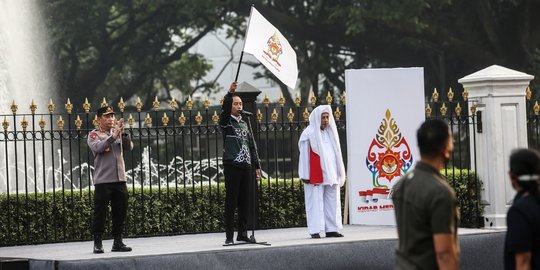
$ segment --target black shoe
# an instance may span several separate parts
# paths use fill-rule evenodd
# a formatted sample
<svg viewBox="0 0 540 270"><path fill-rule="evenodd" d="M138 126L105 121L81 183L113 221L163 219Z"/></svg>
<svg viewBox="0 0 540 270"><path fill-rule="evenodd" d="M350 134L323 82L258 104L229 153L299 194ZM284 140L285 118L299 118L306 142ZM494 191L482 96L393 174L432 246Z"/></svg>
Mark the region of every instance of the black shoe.
<svg viewBox="0 0 540 270"><path fill-rule="evenodd" d="M314 233L316 234L311 234L311 238L312 238L316 239L321 238L319 234L320 233Z"/></svg>
<svg viewBox="0 0 540 270"><path fill-rule="evenodd" d="M344 235L338 232L327 232L326 235L326 237L344 237Z"/></svg>
<svg viewBox="0 0 540 270"><path fill-rule="evenodd" d="M251 241L251 240L247 235L246 233L246 235L242 234L239 234L236 239L236 241L252 242Z"/></svg>
<svg viewBox="0 0 540 270"><path fill-rule="evenodd" d="M235 242L231 239L226 239L225 244L226 245L233 245L234 243Z"/></svg>
<svg viewBox="0 0 540 270"><path fill-rule="evenodd" d="M94 238L94 244L93 253L97 254L104 253L102 242L102 240L101 235L95 235Z"/></svg>
<svg viewBox="0 0 540 270"><path fill-rule="evenodd" d="M127 246L123 243L122 238L121 236L115 236L114 239L113 245L111 251L116 252L128 252L132 251L132 248Z"/></svg>

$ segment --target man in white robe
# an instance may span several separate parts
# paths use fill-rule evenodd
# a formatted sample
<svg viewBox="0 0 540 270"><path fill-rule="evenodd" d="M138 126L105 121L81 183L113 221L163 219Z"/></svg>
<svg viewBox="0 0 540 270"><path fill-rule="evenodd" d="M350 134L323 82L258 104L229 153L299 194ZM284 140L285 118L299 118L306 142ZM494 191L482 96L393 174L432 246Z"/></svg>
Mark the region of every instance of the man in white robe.
<svg viewBox="0 0 540 270"><path fill-rule="evenodd" d="M322 105L315 108L311 113L309 118L310 124L301 134L299 142L299 149L300 153L299 162L299 177L304 183L306 215L308 231L312 238L320 238L320 232L324 231L327 237L343 237L343 235L338 231L342 229L340 191L340 187L344 185L345 181L345 172L337 128L330 105Z"/></svg>

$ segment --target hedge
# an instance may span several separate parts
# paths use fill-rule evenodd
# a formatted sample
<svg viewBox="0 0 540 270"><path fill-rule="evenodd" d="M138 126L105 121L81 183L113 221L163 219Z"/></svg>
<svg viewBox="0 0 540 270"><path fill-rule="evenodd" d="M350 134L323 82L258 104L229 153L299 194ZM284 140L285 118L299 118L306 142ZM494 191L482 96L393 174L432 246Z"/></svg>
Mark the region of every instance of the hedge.
<svg viewBox="0 0 540 270"><path fill-rule="evenodd" d="M0 195L0 246L88 240L92 238L91 231L93 191L83 190L50 193L20 194L17 200L16 195ZM224 230L223 219L223 206L225 193L224 183L200 186L176 187L153 189L129 188L129 205L125 237L134 237L182 234L191 233L220 232ZM296 227L306 226L304 204L303 184L297 179L292 180L276 180L268 181L264 179L260 181L258 221L260 229ZM478 227L481 219L477 206L478 200L474 182L475 174L467 171L446 171L450 184L455 188L461 211L461 227ZM110 218L106 218L109 223L104 236L110 237ZM344 189L340 190L344 199Z"/></svg>

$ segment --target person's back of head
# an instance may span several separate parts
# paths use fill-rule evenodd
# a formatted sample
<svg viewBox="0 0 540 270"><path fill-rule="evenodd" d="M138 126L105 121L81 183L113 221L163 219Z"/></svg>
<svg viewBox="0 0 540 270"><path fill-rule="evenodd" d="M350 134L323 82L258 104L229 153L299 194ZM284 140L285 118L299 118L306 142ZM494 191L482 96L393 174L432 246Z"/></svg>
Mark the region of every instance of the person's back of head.
<svg viewBox="0 0 540 270"><path fill-rule="evenodd" d="M443 153L448 145L448 141L450 137L449 127L446 122L438 119L432 119L424 121L420 127L417 132L417 141L421 157L436 157Z"/></svg>
<svg viewBox="0 0 540 270"><path fill-rule="evenodd" d="M529 149L517 149L511 154L510 159L510 176L519 187L533 196L540 202L540 199L538 187L540 179L540 154L537 150Z"/></svg>

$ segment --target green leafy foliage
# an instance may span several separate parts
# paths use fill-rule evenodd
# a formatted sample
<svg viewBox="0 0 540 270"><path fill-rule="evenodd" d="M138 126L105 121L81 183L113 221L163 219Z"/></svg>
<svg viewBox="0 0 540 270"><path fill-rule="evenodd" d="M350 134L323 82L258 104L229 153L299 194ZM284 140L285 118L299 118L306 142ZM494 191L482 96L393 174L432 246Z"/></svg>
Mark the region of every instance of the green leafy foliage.
<svg viewBox="0 0 540 270"><path fill-rule="evenodd" d="M104 97L116 104L121 96L126 100L135 95L141 96L145 107L149 108L156 94L165 92L166 98L170 98L170 90L178 90L191 95L197 88L196 82L208 72L212 66L201 56L191 52L191 48L208 33L221 27L230 17L229 13L223 6L223 2L214 0L184 1L168 1L164 0L148 1L103 0L89 1L48 0L42 3L51 42L51 52L53 56L56 79L60 89L60 96L70 97L74 104L82 104L86 96L92 102L100 101ZM206 85L206 90L213 89L214 85Z"/></svg>
<svg viewBox="0 0 540 270"><path fill-rule="evenodd" d="M462 0L340 0L330 1L306 0L275 1L267 0L251 1L237 0L231 2L231 8L239 13L247 16L249 11L245 7L251 3L286 36L297 52L302 99L306 104L311 88L321 101L328 91L344 91L344 70L362 68L408 67L413 66L424 67L426 92L431 92L434 86L445 92L450 87L457 89L461 88L457 81L462 77L494 64L534 74L539 73L538 64L540 41L540 18L529 10L539 10L540 3L535 1L483 0L474 1ZM293 100L284 94L287 101Z"/></svg>
<svg viewBox="0 0 540 270"><path fill-rule="evenodd" d="M454 190L457 198L460 216L460 227L479 227L483 226L482 220L483 206L480 202L480 198L481 182L474 171L463 169L464 170L456 169L444 169L440 172L446 176L447 181Z"/></svg>
<svg viewBox="0 0 540 270"><path fill-rule="evenodd" d="M129 188L129 204L125 237L169 235L192 233L219 232L224 230L223 220L225 195L224 183L211 185L199 186L184 186L165 188ZM93 192L85 191L61 191L53 193L19 194L18 200L15 195L0 195L0 208L3 213L0 217L0 245L31 244L69 241L90 240L93 209ZM259 181L258 203L258 227L264 229L306 226L303 184L298 179L290 180L263 179ZM478 202L477 190L475 185L476 175L472 172L464 170L447 170L446 174L450 185L455 188L460 208L462 227L478 227L479 218L481 213L476 206ZM105 237L110 237L110 216L108 216ZM345 189L341 188L342 208L345 201L344 193Z"/></svg>

